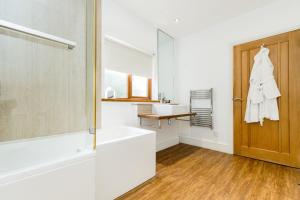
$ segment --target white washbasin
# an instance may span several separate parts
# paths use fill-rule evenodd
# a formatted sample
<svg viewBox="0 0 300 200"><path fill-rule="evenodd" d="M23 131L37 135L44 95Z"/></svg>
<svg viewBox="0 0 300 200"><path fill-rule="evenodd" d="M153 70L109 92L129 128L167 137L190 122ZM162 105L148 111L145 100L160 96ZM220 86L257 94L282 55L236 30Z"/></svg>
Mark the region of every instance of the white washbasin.
<svg viewBox="0 0 300 200"><path fill-rule="evenodd" d="M189 113L189 107L185 105L180 105L162 104L153 104L152 110L153 114L162 115L171 115L184 114Z"/></svg>

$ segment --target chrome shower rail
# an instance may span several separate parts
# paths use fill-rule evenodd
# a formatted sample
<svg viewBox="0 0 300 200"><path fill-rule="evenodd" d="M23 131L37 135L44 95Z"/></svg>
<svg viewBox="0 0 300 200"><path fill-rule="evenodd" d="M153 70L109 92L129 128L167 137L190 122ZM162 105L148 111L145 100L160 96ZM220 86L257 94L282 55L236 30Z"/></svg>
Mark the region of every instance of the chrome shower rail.
<svg viewBox="0 0 300 200"><path fill-rule="evenodd" d="M0 20L0 28L2 28L17 32L35 37L50 41L55 42L62 44L67 45L68 49L72 49L75 48L76 44L75 42L62 38L52 35L36 30L32 29L22 26L9 22L2 20Z"/></svg>

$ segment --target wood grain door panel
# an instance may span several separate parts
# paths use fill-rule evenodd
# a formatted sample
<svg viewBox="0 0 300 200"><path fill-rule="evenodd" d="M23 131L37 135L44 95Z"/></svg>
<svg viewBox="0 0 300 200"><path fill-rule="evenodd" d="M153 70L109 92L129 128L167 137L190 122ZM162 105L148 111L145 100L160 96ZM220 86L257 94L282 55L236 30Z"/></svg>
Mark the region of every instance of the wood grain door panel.
<svg viewBox="0 0 300 200"><path fill-rule="evenodd" d="M300 87L295 85L293 78L291 67L295 67L300 61L293 59L294 51L299 50L300 48L293 48L295 41L299 41L300 46L300 34L297 34L299 37L291 39L291 37L300 31L291 33L287 33L243 44L234 47L234 97L241 98L243 101L234 101L234 142L235 154L273 162L291 166L299 166L299 159L293 154L300 152L298 147L291 146L296 145L293 141L299 141L299 128L290 129L296 125L292 123L290 110L293 109L299 110L300 105L293 102L294 108L291 107L291 98L296 98L296 94L299 96L297 92L300 92ZM265 120L263 126L258 123L254 123L248 124L244 122L249 85L250 74L254 63L254 57L259 51L262 44L270 50L269 56L274 66L274 76L282 96L278 100L280 120L278 121ZM293 90L295 96L291 96L290 90ZM300 70L296 71L294 68L294 72L299 72ZM294 134L290 134L293 129Z"/></svg>

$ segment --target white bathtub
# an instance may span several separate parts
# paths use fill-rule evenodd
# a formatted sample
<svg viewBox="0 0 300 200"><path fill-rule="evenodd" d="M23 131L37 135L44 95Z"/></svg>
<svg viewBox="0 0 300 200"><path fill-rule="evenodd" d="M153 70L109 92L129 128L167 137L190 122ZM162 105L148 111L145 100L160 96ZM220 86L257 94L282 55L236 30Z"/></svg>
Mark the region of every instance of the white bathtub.
<svg viewBox="0 0 300 200"><path fill-rule="evenodd" d="M155 176L156 166L156 133L152 131L137 128L125 127L111 129L113 128L99 130L97 131L96 168L96 200L111 200L116 198Z"/></svg>
<svg viewBox="0 0 300 200"><path fill-rule="evenodd" d="M76 133L11 142L4 143L0 143L0 200L96 200L111 200L123 194L149 179L155 176L155 146L156 136L155 132L136 128L122 127L123 128L103 129L97 131L97 152L93 151L87 144L92 144L92 136L84 132Z"/></svg>
<svg viewBox="0 0 300 200"><path fill-rule="evenodd" d="M95 200L95 152L87 148L87 143L90 143L91 137L87 133L83 133L63 134L65 135L47 137L11 142L0 144L0 199L3 200L89 200Z"/></svg>

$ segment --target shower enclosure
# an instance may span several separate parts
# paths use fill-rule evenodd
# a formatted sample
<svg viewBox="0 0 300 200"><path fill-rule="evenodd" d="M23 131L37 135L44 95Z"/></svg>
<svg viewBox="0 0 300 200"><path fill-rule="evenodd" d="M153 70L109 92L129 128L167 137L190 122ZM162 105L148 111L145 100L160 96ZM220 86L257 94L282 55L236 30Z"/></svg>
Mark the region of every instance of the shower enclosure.
<svg viewBox="0 0 300 200"><path fill-rule="evenodd" d="M79 186L71 177L77 178L88 177L82 180L87 182L85 184L92 180L93 173L88 173L93 165L93 149L96 144L96 121L97 107L96 103L97 89L96 85L100 83L97 56L99 54L97 41L99 29L97 25L98 14L97 10L100 9L100 0L0 0L0 164L0 196L13 199L26 194L28 199L38 199L42 197L36 192L31 194L25 191L18 194L10 192L14 189L36 187L43 190L46 183L40 177L43 172L61 173L54 170L58 163L66 163L74 165L73 169L68 169L61 181L70 187L74 186L73 191ZM33 182L39 185L31 185L30 179L35 176L34 170L38 169L38 176ZM80 193L76 196L76 192L68 199L81 199ZM18 180L21 176L26 185L22 185ZM49 198L56 199L60 198L49 193ZM92 194L93 186L85 191ZM44 191L44 198L50 191ZM60 164L60 169L65 168L64 164ZM69 170L73 170L77 174L71 174ZM83 165L78 165L84 161L87 162ZM57 180L57 188L61 180Z"/></svg>

